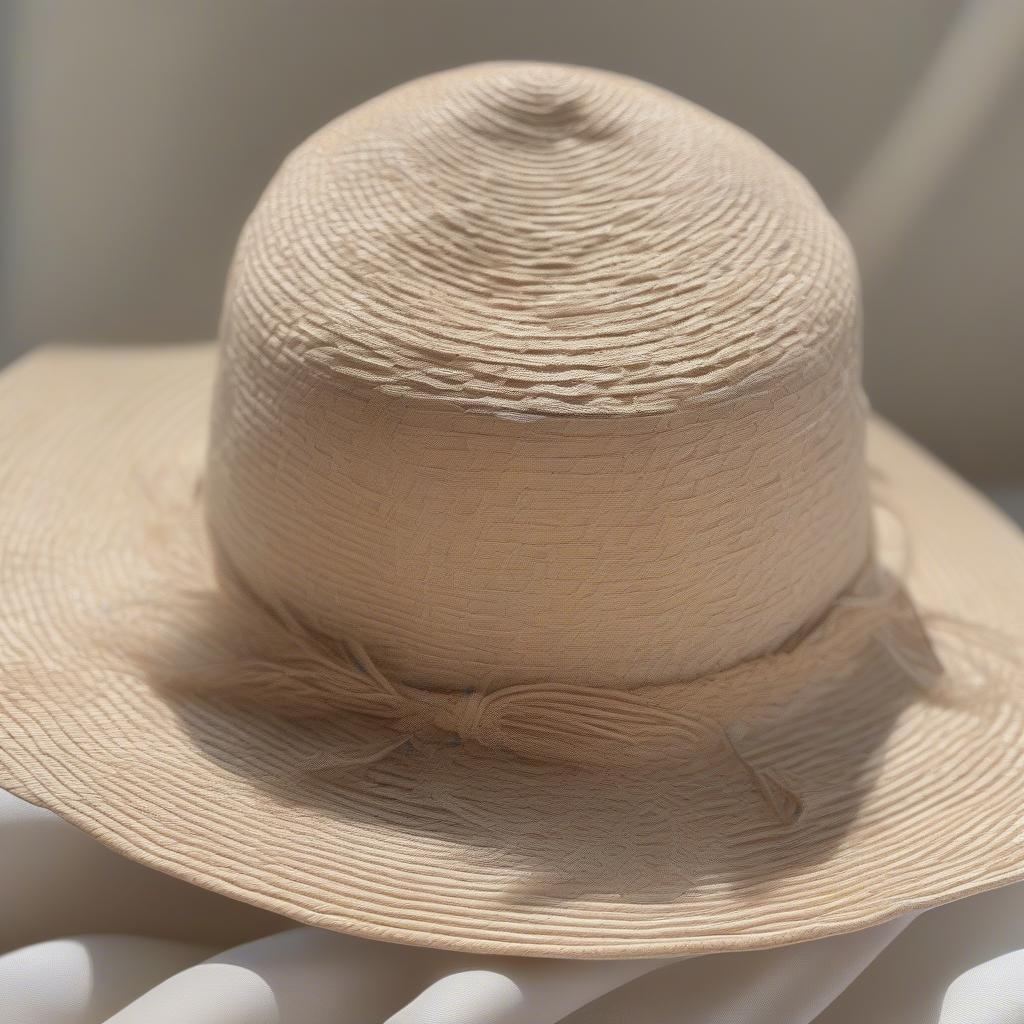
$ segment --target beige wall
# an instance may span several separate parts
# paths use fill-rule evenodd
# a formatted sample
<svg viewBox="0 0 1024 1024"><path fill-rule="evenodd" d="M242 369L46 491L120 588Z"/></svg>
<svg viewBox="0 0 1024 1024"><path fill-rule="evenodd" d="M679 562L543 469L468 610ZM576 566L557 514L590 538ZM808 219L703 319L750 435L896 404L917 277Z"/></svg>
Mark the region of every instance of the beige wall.
<svg viewBox="0 0 1024 1024"><path fill-rule="evenodd" d="M0 210L0 362L46 338L171 339L213 335L226 263L240 224L279 161L292 146L333 115L395 83L431 70L479 59L521 57L600 65L647 78L702 103L753 131L802 169L831 204L838 205L960 10L955 0L705 0L685 2L642 0L291 0L13 0L0 8L0 137L5 161ZM868 387L878 407L978 480L1024 479L1024 306L1022 288L1024 129L1024 74L1019 71L893 252L883 272L867 274Z"/></svg>

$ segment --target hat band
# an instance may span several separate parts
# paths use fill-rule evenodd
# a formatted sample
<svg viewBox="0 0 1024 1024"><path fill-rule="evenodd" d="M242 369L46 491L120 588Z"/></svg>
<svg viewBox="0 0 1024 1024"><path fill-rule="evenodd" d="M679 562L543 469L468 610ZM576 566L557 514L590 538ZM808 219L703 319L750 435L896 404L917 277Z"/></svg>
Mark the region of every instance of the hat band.
<svg viewBox="0 0 1024 1024"><path fill-rule="evenodd" d="M797 632L779 649L698 678L629 689L541 683L517 684L498 689L427 690L386 677L358 640L325 638L303 624L289 608L270 605L256 596L220 550L221 586L197 618L209 627L211 609L218 616L213 630L185 627L178 635L189 650L164 662L164 682L209 697L229 696L248 707L265 709L295 719L342 720L351 715L386 722L389 735L366 743L343 743L306 767L312 771L375 763L412 739L429 738L456 745L469 741L532 758L614 768L725 749L737 757L776 816L790 822L800 814L800 799L774 772L756 767L740 750L746 725L783 706L810 683L838 681L853 671L875 641L900 647L899 658L918 679L940 670L923 629L895 631L897 623L919 623L897 575L884 571L871 556L853 581L814 623Z"/></svg>
<svg viewBox="0 0 1024 1024"><path fill-rule="evenodd" d="M420 689L390 680L375 666L362 645L352 640L344 643L352 669L335 664L348 710L391 720L400 737L363 757L364 762L384 757L410 737L432 729L447 735L450 744L472 741L529 757L622 769L643 761L678 760L680 756L725 748L740 762L770 808L783 823L793 823L802 811L800 796L773 771L756 766L741 751L747 723L786 703L808 684L841 680L855 669L874 640L893 650L914 679L931 690L933 675L942 669L896 576L885 573L872 560L819 620L777 650L696 679L624 690L571 685L523 684L487 691L466 688L453 692ZM899 634L892 626L909 621L917 628Z"/></svg>

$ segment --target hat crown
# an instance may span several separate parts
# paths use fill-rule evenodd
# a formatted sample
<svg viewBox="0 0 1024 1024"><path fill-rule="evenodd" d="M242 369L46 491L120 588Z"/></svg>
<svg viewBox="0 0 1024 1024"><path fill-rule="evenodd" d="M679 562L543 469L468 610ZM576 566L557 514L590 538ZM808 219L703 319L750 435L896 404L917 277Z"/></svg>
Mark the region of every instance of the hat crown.
<svg viewBox="0 0 1024 1024"><path fill-rule="evenodd" d="M774 648L822 611L860 569L868 550L857 279L848 244L806 182L758 141L705 111L646 84L586 69L512 63L467 68L414 82L356 109L313 136L285 162L242 234L226 296L208 470L208 515L218 549L262 597L285 603L321 633L358 638L386 673L425 687L555 682L628 687L701 675Z"/></svg>

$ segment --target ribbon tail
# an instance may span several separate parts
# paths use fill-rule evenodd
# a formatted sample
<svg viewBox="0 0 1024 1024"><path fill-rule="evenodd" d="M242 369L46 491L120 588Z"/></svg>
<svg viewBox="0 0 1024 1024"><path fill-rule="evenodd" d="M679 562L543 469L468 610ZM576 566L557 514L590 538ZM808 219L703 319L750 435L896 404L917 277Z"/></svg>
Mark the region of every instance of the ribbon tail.
<svg viewBox="0 0 1024 1024"><path fill-rule="evenodd" d="M746 773L768 809L781 824L789 826L797 823L804 812L803 802L799 794L788 785L775 770L770 768L760 769L742 754L728 730L723 730L726 744Z"/></svg>
<svg viewBox="0 0 1024 1024"><path fill-rule="evenodd" d="M343 750L326 751L308 759L301 764L299 771L306 773L327 773L332 771L364 767L380 762L408 741L409 737L404 735L397 739L351 747Z"/></svg>

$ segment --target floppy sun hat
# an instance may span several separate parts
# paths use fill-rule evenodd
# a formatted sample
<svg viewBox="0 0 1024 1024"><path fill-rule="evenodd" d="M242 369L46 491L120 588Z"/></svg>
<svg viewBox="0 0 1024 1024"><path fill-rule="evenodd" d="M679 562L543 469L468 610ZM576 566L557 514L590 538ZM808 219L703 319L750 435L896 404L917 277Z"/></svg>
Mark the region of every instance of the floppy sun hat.
<svg viewBox="0 0 1024 1024"><path fill-rule="evenodd" d="M398 88L330 123L286 160L243 231L229 279L218 346L44 348L0 377L0 785L63 816L121 853L188 881L317 926L379 939L480 952L590 958L691 954L769 946L852 930L1024 877L1024 544L1018 530L969 487L870 412L862 394L858 279L849 245L804 178L745 132L662 90L607 72L534 64L491 64L437 74Z"/></svg>

